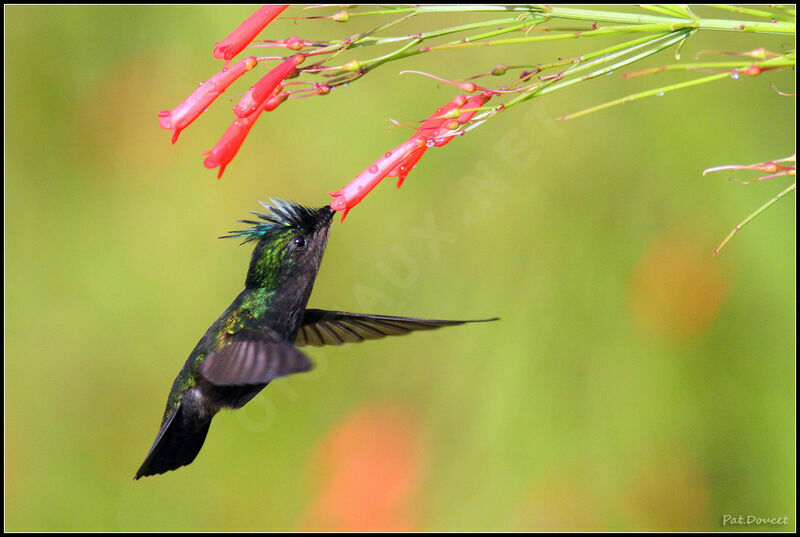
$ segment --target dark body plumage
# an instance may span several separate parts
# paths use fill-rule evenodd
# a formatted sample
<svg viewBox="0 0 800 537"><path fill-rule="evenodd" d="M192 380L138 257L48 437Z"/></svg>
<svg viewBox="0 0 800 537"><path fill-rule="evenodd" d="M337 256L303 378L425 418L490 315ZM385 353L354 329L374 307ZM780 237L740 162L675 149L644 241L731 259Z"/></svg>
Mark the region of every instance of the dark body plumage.
<svg viewBox="0 0 800 537"><path fill-rule="evenodd" d="M244 238L244 242L258 241L253 253L244 289L207 331L193 350L173 384L158 435L135 478L163 473L191 463L201 449L213 417L222 408L241 408L271 381L280 377L309 370L312 362L296 347L304 345L336 345L465 323L471 321L448 321L359 314L310 309L306 308L325 248L334 211L327 207L311 209L289 202L273 200L273 206L264 204L270 212L264 214L256 213L260 221L242 221L252 226L248 229L229 233L228 237Z"/></svg>

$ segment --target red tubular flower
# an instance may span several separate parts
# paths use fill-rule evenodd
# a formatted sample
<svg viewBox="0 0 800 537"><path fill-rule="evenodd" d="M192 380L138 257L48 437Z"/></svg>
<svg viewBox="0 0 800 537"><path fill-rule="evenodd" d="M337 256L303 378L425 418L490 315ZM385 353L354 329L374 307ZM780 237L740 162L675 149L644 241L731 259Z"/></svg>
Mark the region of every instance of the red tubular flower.
<svg viewBox="0 0 800 537"><path fill-rule="evenodd" d="M205 167L210 169L221 166L216 178L220 179L226 167L236 154L244 141L250 130L262 112L274 110L288 97L288 93L282 92L270 98L248 117L244 118L237 118L229 127L214 147L203 154L207 156L203 163Z"/></svg>
<svg viewBox="0 0 800 537"><path fill-rule="evenodd" d="M471 97L460 95L443 107L437 109L435 113L427 119L408 141L386 154L340 190L328 194L335 196L330 205L333 210L343 212L342 221L352 207L359 203L387 176L398 176L397 186L399 189L408 174L422 157L428 147L446 145L453 136L442 137L447 133L470 121L477 110L460 111L463 109L478 108L491 98L494 92L486 90L482 94Z"/></svg>
<svg viewBox="0 0 800 537"><path fill-rule="evenodd" d="M180 104L172 110L159 112L159 123L162 128L173 130L172 145L176 142L181 131L191 123L220 95L236 80L245 73L257 65L258 60L254 57L247 57L213 76L192 93Z"/></svg>
<svg viewBox="0 0 800 537"><path fill-rule="evenodd" d="M229 60L233 58L255 39L258 34L282 12L289 6L287 5L265 5L260 8L246 20L221 42L217 42L213 53L213 57L219 59Z"/></svg>
<svg viewBox="0 0 800 537"><path fill-rule="evenodd" d="M431 143L437 147L446 146L455 136L443 136L448 132L470 121L477 111L468 109L479 108L489 100L493 94L491 91L485 91L481 94L470 98L460 94L444 107L438 109L434 115L424 122L414 135L424 139L425 145L414 151L393 170L389 174L389 176L398 176L397 186L399 189L408 174L421 158ZM449 118L454 112L463 108L468 110L459 114L454 120Z"/></svg>
<svg viewBox="0 0 800 537"><path fill-rule="evenodd" d="M407 175L410 171L422 157L427 149L427 143L438 131L441 125L448 120L447 116L454 110L459 108L467 102L467 96L460 95L455 97L452 101L443 107L437 109L435 113L425 121L415 133L409 141L417 140L417 147L412 151L386 175L390 177L397 176L398 178L397 189L402 185Z"/></svg>
<svg viewBox="0 0 800 537"><path fill-rule="evenodd" d="M328 194L334 197L330 205L331 209L343 212L342 222L350 209L362 201L365 196L373 189L395 168L414 151L424 146L424 141L418 137L412 137L411 139L386 154L375 162L340 190Z"/></svg>
<svg viewBox="0 0 800 537"><path fill-rule="evenodd" d="M243 95L239 102L234 106L233 110L236 116L242 118L248 117L252 113L271 96L278 87L306 57L302 54L296 54L271 70Z"/></svg>

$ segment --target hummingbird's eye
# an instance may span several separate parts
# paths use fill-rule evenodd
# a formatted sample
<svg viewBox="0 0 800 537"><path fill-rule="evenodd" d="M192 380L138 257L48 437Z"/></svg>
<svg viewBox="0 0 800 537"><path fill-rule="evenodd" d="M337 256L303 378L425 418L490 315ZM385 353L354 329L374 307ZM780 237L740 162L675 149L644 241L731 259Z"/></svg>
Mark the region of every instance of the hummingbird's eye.
<svg viewBox="0 0 800 537"><path fill-rule="evenodd" d="M305 247L306 245L306 239L303 237L296 237L293 241L294 245L297 249L301 249Z"/></svg>

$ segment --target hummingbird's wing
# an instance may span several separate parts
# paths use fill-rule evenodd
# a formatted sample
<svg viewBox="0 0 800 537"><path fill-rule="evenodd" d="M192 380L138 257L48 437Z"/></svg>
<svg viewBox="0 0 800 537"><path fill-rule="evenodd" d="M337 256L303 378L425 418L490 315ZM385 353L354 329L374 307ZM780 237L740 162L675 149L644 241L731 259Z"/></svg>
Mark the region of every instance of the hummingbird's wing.
<svg viewBox="0 0 800 537"><path fill-rule="evenodd" d="M429 330L472 322L481 322L497 320L497 318L474 320L439 320L353 313L312 309L307 309L294 344L298 346L309 345L313 346L334 345L340 345L344 343L356 343L371 339L378 339L387 336L402 335L419 330Z"/></svg>
<svg viewBox="0 0 800 537"><path fill-rule="evenodd" d="M276 378L309 370L312 366L310 359L290 342L274 331L256 331L245 329L232 336L229 344L208 354L200 365L200 374L214 385L231 386L266 384Z"/></svg>

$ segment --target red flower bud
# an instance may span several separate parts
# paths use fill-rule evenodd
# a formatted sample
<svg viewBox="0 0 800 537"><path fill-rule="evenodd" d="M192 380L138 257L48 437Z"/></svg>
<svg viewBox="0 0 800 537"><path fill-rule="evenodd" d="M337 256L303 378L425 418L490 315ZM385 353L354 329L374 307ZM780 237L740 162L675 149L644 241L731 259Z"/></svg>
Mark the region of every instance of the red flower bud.
<svg viewBox="0 0 800 537"><path fill-rule="evenodd" d="M276 89L296 67L305 59L305 55L301 54L296 54L285 61L270 71L245 93L233 109L236 116L242 118L247 117L255 111L271 96Z"/></svg>
<svg viewBox="0 0 800 537"><path fill-rule="evenodd" d="M339 22L347 22L350 18L350 17L349 13L345 10L341 10L330 17L332 21Z"/></svg>
<svg viewBox="0 0 800 537"><path fill-rule="evenodd" d="M328 194L334 197L330 205L332 210L343 212L342 222L350 209L362 201L365 196L405 159L413 152L421 147L424 148L424 141L419 137L415 136L400 146L387 153L340 190Z"/></svg>
<svg viewBox="0 0 800 537"><path fill-rule="evenodd" d="M289 49L298 51L305 47L311 45L311 43L307 42L296 36L291 36L293 37L286 38L283 43Z"/></svg>
<svg viewBox="0 0 800 537"><path fill-rule="evenodd" d="M755 65L751 65L744 69L740 69L739 68L738 73L744 74L750 76L756 76L760 74L761 73L761 69L760 67Z"/></svg>
<svg viewBox="0 0 800 537"><path fill-rule="evenodd" d="M470 121L477 112L475 109L482 107L493 95L491 91L485 91L480 94L472 97L461 107L467 110L461 113L455 123L462 125ZM454 136L442 136L446 133L458 127L452 127L452 122L444 122L440 128L430 137L434 139L434 143L436 147L441 147L453 140Z"/></svg>
<svg viewBox="0 0 800 537"><path fill-rule="evenodd" d="M289 6L287 5L265 5L260 8L246 20L221 42L217 42L213 54L213 58L228 60L232 59L254 40L257 35L283 11Z"/></svg>
<svg viewBox="0 0 800 537"><path fill-rule="evenodd" d="M213 76L192 93L180 104L172 110L159 112L159 123L162 128L173 130L172 143L176 142L180 132L197 118L220 95L236 80L242 75L257 65L257 59L253 57L247 57Z"/></svg>
<svg viewBox="0 0 800 537"><path fill-rule="evenodd" d="M353 72L357 71L361 68L362 64L357 60L354 59L347 62L347 63L342 66L342 70Z"/></svg>
<svg viewBox="0 0 800 537"><path fill-rule="evenodd" d="M289 97L289 93L285 92L281 92L266 100L262 110L269 112L274 110Z"/></svg>
<svg viewBox="0 0 800 537"><path fill-rule="evenodd" d="M762 72L778 68L776 67L761 67L757 65L751 65L743 69L739 69L735 72L742 74L750 76L759 76Z"/></svg>
<svg viewBox="0 0 800 537"><path fill-rule="evenodd" d="M434 114L424 122L420 128L416 131L416 135L420 135L427 139L445 122L449 113L455 109L459 108L465 104L468 100L468 96L460 95L455 97L452 101L443 107L436 110Z"/></svg>

